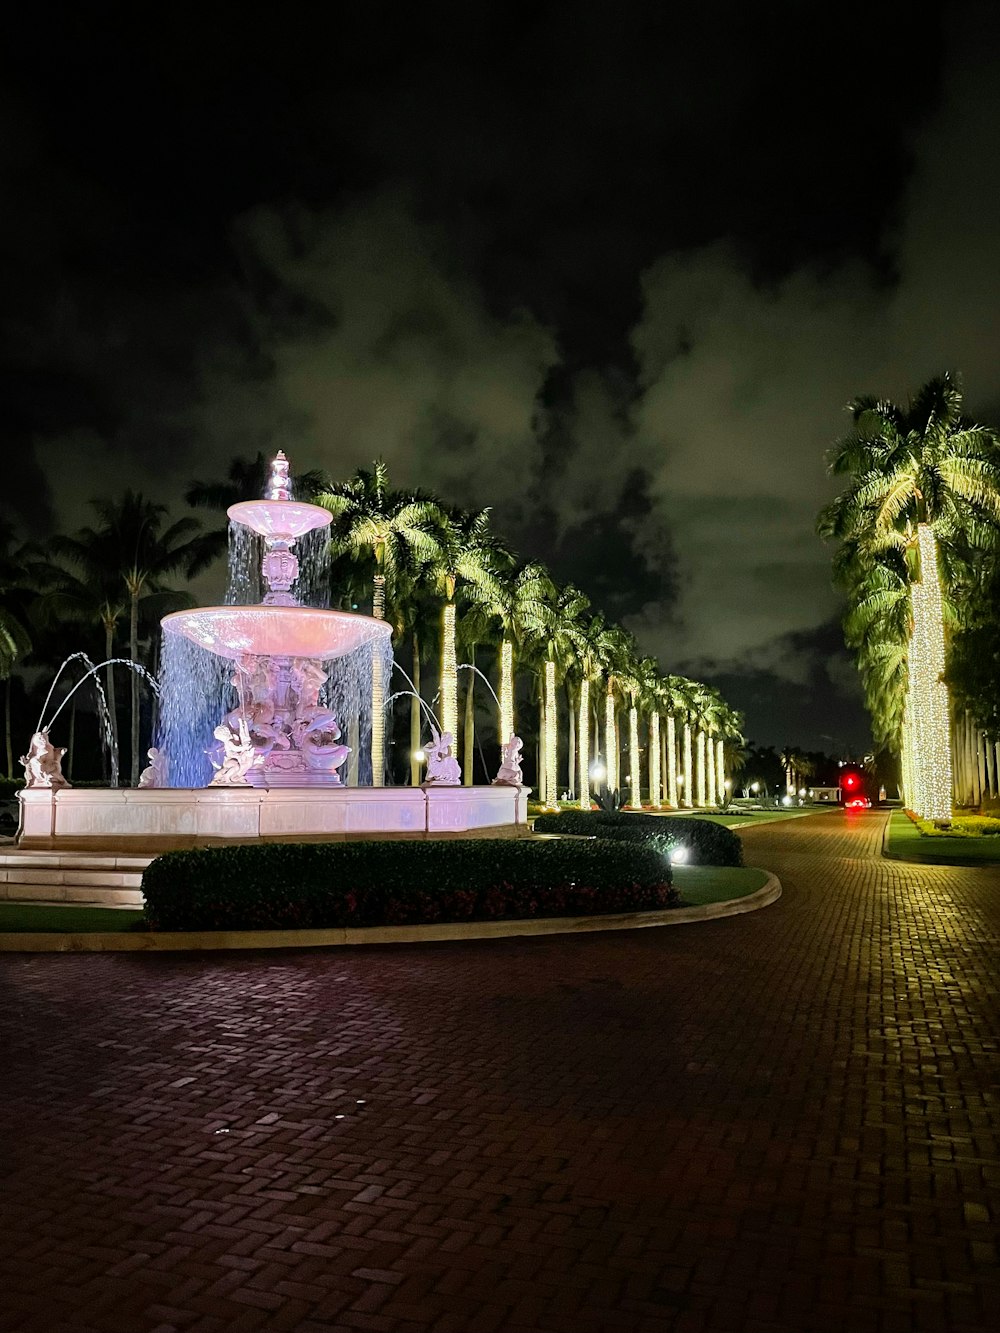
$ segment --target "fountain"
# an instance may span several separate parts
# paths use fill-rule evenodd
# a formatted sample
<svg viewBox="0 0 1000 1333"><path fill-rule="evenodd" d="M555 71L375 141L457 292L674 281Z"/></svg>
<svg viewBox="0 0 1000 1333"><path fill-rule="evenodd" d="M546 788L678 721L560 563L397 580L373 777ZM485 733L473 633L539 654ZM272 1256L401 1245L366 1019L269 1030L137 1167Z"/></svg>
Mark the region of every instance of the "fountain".
<svg viewBox="0 0 1000 1333"><path fill-rule="evenodd" d="M264 498L231 506L231 551L241 556L260 550L260 584L245 563L231 568L226 604L172 613L162 620L159 730L138 789L73 789L30 784L21 794L21 846L101 846L100 841L156 849L231 840L454 833L483 829L515 831L525 825L527 791L516 784L460 788L457 763L443 745L433 780L420 787L386 787L372 768L372 680L388 681L392 668L390 626L380 618L300 604L301 587L316 584L316 554L332 518L326 509L292 499L287 458L277 454ZM298 551L312 538L308 577L303 579ZM248 602L260 586L266 589L261 602Z"/></svg>

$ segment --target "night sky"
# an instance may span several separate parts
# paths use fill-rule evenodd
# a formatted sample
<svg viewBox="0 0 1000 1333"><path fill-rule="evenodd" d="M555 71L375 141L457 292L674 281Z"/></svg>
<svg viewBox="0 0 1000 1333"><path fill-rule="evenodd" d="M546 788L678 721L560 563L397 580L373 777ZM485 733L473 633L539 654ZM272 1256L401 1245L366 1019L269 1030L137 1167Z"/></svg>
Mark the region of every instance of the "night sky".
<svg viewBox="0 0 1000 1333"><path fill-rule="evenodd" d="M383 455L395 486L423 486L458 504L494 506L496 526L524 557L545 559L558 579L577 583L668 669L717 683L759 742L860 750L868 740L855 674L842 648L827 551L812 534L816 511L833 491L823 452L846 429L845 402L867 390L904 398L935 372L960 369L972 413L1000 422L1000 34L994 5L853 5L624 3L576 4L159 7L38 5L6 22L0 117L4 507L36 534L88 522L88 498L134 486L182 513L185 484L222 476L231 457L284 447L295 465L343 476ZM219 596L221 570L198 593Z"/></svg>

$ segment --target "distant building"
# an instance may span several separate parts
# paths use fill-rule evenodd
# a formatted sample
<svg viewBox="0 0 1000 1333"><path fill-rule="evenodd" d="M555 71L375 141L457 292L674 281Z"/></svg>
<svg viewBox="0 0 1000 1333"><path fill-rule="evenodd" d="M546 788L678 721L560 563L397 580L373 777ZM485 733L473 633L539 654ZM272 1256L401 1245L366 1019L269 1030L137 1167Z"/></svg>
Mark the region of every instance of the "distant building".
<svg viewBox="0 0 1000 1333"><path fill-rule="evenodd" d="M840 786L834 786L832 787L813 787L808 790L809 799L818 802L823 802L838 803L840 794Z"/></svg>

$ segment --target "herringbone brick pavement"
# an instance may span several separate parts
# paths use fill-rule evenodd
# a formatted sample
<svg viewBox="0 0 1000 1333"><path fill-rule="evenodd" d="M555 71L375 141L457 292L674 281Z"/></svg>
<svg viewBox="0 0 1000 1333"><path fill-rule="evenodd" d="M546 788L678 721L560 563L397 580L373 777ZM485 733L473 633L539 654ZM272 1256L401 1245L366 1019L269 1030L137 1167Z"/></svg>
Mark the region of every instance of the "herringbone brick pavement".
<svg viewBox="0 0 1000 1333"><path fill-rule="evenodd" d="M907 866L877 858L884 816L831 813L747 832L747 861L774 868L786 888L780 903L749 916L656 931L342 952L219 956L10 956L3 960L2 1138L4 1185L0 1239L0 1325L11 1333L188 1333L368 1330L390 1333L817 1333L979 1333L1000 1328L997 1009L1000 872Z"/></svg>

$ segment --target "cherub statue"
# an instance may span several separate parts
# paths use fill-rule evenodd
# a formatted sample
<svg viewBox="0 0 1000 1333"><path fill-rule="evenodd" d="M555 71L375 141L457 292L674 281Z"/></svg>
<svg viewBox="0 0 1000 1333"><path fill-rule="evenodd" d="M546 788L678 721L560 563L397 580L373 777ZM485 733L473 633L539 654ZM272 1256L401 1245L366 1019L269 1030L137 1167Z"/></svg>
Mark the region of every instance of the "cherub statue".
<svg viewBox="0 0 1000 1333"><path fill-rule="evenodd" d="M512 735L509 739L501 748L501 765L496 777L493 781L493 785L510 785L519 787L523 786L523 777L520 759L523 743L522 739L516 735Z"/></svg>
<svg viewBox="0 0 1000 1333"><path fill-rule="evenodd" d="M216 765L216 771L209 785L249 785L246 774L257 755L245 719L240 718L238 739L232 728L224 722L216 727L213 734L223 744L224 756L221 765Z"/></svg>
<svg viewBox="0 0 1000 1333"><path fill-rule="evenodd" d="M67 752L65 747L55 747L50 743L47 728L33 734L30 741L27 755L20 757L19 761L25 769L25 787L30 788L49 788L56 789L67 788L71 785L61 772L62 758Z"/></svg>
<svg viewBox="0 0 1000 1333"><path fill-rule="evenodd" d="M142 788L162 788L167 786L168 760L165 753L154 746L147 751L149 765L141 771L138 786Z"/></svg>
<svg viewBox="0 0 1000 1333"><path fill-rule="evenodd" d="M425 748L426 760L426 773L423 785L439 785L456 786L461 784L461 771L457 759L450 753L454 735L448 731L440 735L432 726L432 740Z"/></svg>

